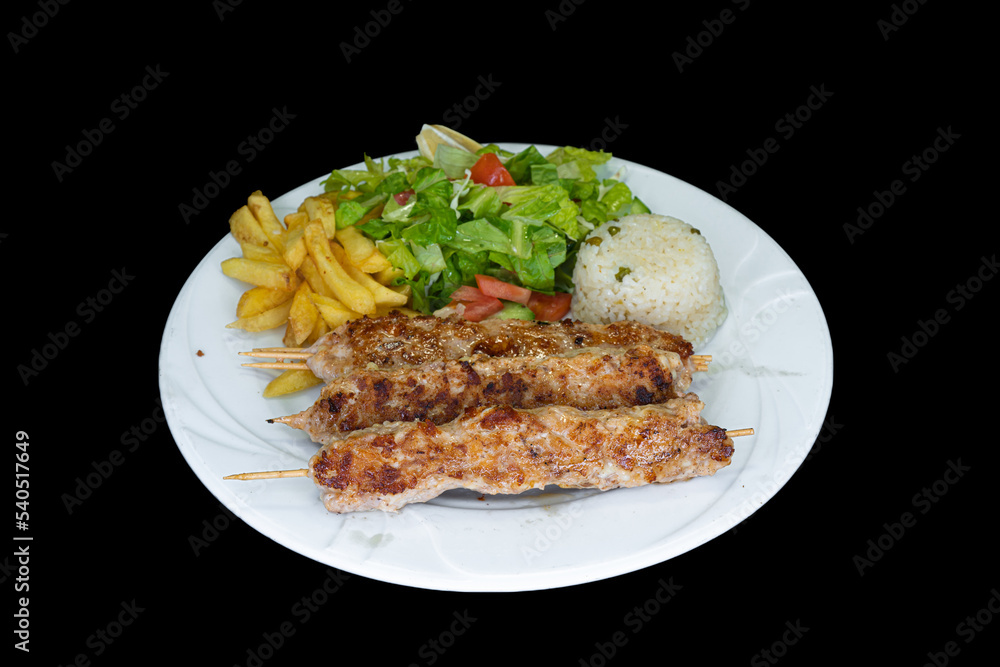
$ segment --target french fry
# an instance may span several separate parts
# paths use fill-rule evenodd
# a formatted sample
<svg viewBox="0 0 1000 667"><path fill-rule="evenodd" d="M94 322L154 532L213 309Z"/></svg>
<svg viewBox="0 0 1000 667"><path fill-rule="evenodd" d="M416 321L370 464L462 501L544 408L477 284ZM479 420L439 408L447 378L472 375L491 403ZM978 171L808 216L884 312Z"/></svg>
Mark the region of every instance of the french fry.
<svg viewBox="0 0 1000 667"><path fill-rule="evenodd" d="M304 240L302 227L297 227L288 232L285 239L285 246L283 254L283 261L290 267L297 270L307 255L307 249Z"/></svg>
<svg viewBox="0 0 1000 667"><path fill-rule="evenodd" d="M409 284L401 284L403 285L390 286L386 286L390 289L394 291L399 293L407 298L408 301L411 296L412 292L412 286Z"/></svg>
<svg viewBox="0 0 1000 667"><path fill-rule="evenodd" d="M351 278L334 256L331 250L331 244L325 233L322 223L318 221L312 221L305 227L304 236L309 254L313 259L319 272L338 300L351 310L364 315L375 315L375 301L373 295L363 286Z"/></svg>
<svg viewBox="0 0 1000 667"><path fill-rule="evenodd" d="M314 293L309 296L318 309L323 319L331 330L336 328L349 321L362 318L363 315L351 310L336 299Z"/></svg>
<svg viewBox="0 0 1000 667"><path fill-rule="evenodd" d="M284 303L293 297L295 293L263 287L253 287L242 294L237 305L236 314L237 318L244 318L259 314Z"/></svg>
<svg viewBox="0 0 1000 667"><path fill-rule="evenodd" d="M355 267L348 261L345 250L336 243L331 243L330 247L335 259L342 265L348 276L360 284L372 294L376 306L402 306L406 304L409 296L404 295L378 283L374 278Z"/></svg>
<svg viewBox="0 0 1000 667"><path fill-rule="evenodd" d="M374 242L370 239L364 236L362 232L352 225L336 231L335 240L340 243L343 247L350 263L357 266L370 257L376 250Z"/></svg>
<svg viewBox="0 0 1000 667"><path fill-rule="evenodd" d="M308 347L312 345L323 336L330 331L330 329L325 319L321 315L317 320L313 330L301 345L303 347Z"/></svg>
<svg viewBox="0 0 1000 667"><path fill-rule="evenodd" d="M229 222L231 234L235 239L241 243L247 243L259 246L268 246L270 242L260 225L247 206L243 206L231 215Z"/></svg>
<svg viewBox="0 0 1000 667"><path fill-rule="evenodd" d="M283 372L272 380L265 388L263 392L263 397L270 398L296 392L322 383L322 380L317 377L307 370L288 370Z"/></svg>
<svg viewBox="0 0 1000 667"><path fill-rule="evenodd" d="M241 295L236 308L237 319L226 326L252 332L268 330L285 325L283 344L287 347L307 347L332 330L346 322L366 316L380 316L397 310L411 317L420 314L406 306L410 299L410 286L391 286L392 281L401 274L363 233L353 226L336 230L336 211L341 202L362 196L360 191L325 192L305 199L296 212L285 215L283 221L279 220L269 200L258 190L249 195L247 203L230 216L230 233L240 244L242 255L222 261L222 270L225 275L253 285ZM281 374L268 387L264 396L276 396L306 388L319 382L310 372L289 370ZM375 206L362 220L380 215L381 206Z"/></svg>
<svg viewBox="0 0 1000 667"><path fill-rule="evenodd" d="M328 238L334 238L336 231L336 221L335 217L336 207L334 200L326 197L308 197L303 202L304 210L310 221L317 220L321 221Z"/></svg>
<svg viewBox="0 0 1000 667"><path fill-rule="evenodd" d="M295 271L286 265L265 261L242 258L230 258L221 263L223 273L228 276L253 285L286 291L294 291L298 286L300 281Z"/></svg>
<svg viewBox="0 0 1000 667"><path fill-rule="evenodd" d="M256 315L238 319L226 325L229 328L234 328L241 329L248 332L259 332L279 327L287 321L292 304L292 300L290 299L284 303Z"/></svg>
<svg viewBox="0 0 1000 667"><path fill-rule="evenodd" d="M359 269L369 274L379 273L384 270L393 268L391 264L381 251L376 249L374 253L362 262L356 265Z"/></svg>
<svg viewBox="0 0 1000 667"><path fill-rule="evenodd" d="M284 235L286 231L274 212L269 200L258 189L248 197L248 207L268 239L279 253L284 250Z"/></svg>
<svg viewBox="0 0 1000 667"><path fill-rule="evenodd" d="M355 199L361 196L362 192L355 190L345 190L347 191L333 192L329 192L322 195L330 198L336 202Z"/></svg>
<svg viewBox="0 0 1000 667"><path fill-rule="evenodd" d="M320 317L319 311L310 298L311 290L307 283L303 282L295 292L288 318L288 325L284 342L287 347L298 347L313 331L317 321Z"/></svg>
<svg viewBox="0 0 1000 667"><path fill-rule="evenodd" d="M275 263L284 263L284 258L273 249L272 246L260 246L244 242L240 244L243 258L265 261Z"/></svg>
<svg viewBox="0 0 1000 667"><path fill-rule="evenodd" d="M297 228L304 227L310 220L308 215L304 212L294 212L286 215L284 219L285 226L289 232Z"/></svg>
<svg viewBox="0 0 1000 667"><path fill-rule="evenodd" d="M313 292L328 297L334 298L333 292L324 280L311 256L307 255L298 268L298 272L309 285Z"/></svg>
<svg viewBox="0 0 1000 667"><path fill-rule="evenodd" d="M362 225L369 221L373 219L381 216L384 209L384 202L376 205L370 209L355 225Z"/></svg>
<svg viewBox="0 0 1000 667"><path fill-rule="evenodd" d="M387 286L391 285L394 279L398 277L403 277L405 274L403 270L398 268L393 267L386 261L388 265L387 268L371 272L373 276L379 283ZM377 251L381 255L381 251Z"/></svg>

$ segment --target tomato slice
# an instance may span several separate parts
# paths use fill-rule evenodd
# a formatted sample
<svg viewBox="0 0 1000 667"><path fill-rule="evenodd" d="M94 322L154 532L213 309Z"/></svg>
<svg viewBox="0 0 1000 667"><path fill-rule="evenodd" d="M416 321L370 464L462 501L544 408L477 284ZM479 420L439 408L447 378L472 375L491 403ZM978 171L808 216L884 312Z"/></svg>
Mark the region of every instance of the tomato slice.
<svg viewBox="0 0 1000 667"><path fill-rule="evenodd" d="M502 164L498 156L494 153L484 153L471 168L471 181L490 186L512 186L516 184L508 171Z"/></svg>
<svg viewBox="0 0 1000 667"><path fill-rule="evenodd" d="M556 321L562 319L569 312L571 305L572 295L567 293L557 293L553 295L549 295L538 292L532 292L531 297L526 306L535 314L536 320L549 321Z"/></svg>
<svg viewBox="0 0 1000 667"><path fill-rule="evenodd" d="M451 294L451 298L456 301L466 302L467 301L476 301L485 299L487 297L478 288L470 286L464 285L458 288Z"/></svg>
<svg viewBox="0 0 1000 667"><path fill-rule="evenodd" d="M532 294L532 290L523 287L517 286L494 277L480 274L476 274L475 278L480 291L485 295L518 303L527 306Z"/></svg>
<svg viewBox="0 0 1000 667"><path fill-rule="evenodd" d="M464 306L463 318L467 320L477 322L502 310L503 306L502 302L497 298L484 294L478 288L470 286L461 286L451 294L451 298Z"/></svg>

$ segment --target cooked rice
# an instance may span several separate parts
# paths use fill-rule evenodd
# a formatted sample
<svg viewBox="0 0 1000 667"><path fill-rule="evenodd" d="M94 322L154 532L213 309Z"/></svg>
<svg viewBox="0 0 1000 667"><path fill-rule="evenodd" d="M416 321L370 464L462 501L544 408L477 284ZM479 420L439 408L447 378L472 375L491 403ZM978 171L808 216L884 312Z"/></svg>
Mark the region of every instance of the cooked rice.
<svg viewBox="0 0 1000 667"><path fill-rule="evenodd" d="M668 216L641 214L626 216L603 225L590 234L580 248L573 276L575 287L572 305L573 318L587 322L604 323L628 319L681 335L698 349L707 342L726 317L727 311L716 260L705 237L689 224Z"/></svg>

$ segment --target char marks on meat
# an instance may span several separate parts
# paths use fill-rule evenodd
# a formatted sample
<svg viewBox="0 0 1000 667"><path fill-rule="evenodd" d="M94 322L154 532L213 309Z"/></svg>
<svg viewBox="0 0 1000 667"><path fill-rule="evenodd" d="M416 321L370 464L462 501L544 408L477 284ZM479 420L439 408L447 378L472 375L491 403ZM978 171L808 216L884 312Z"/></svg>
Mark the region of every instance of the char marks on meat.
<svg viewBox="0 0 1000 667"><path fill-rule="evenodd" d="M312 355L307 363L316 376L328 381L350 372L371 367L394 367L423 364L428 362L460 359L478 355L494 357L511 356L539 357L564 353L583 348L645 344L657 349L675 352L685 361L693 352L692 345L678 336L637 323L626 321L600 325L568 320L550 323L510 319L498 319L470 322L455 316L444 318L425 316L409 318L397 312L384 317L359 319L347 323L322 338L308 350Z"/></svg>
<svg viewBox="0 0 1000 667"><path fill-rule="evenodd" d="M418 366L355 372L332 381L324 387L317 402L305 411L282 420L287 425L305 431L314 442L326 443L344 433L387 421L427 420L439 425L457 418L466 408L502 404L525 409L559 404L587 410L650 404L684 395L691 382L691 371L676 352L654 350L646 344L624 348L589 348L567 354L545 357L491 357L478 355L469 360L429 362Z"/></svg>
<svg viewBox="0 0 1000 667"><path fill-rule="evenodd" d="M457 419L439 426L426 421L386 423L346 435L327 444L310 460L309 475L321 490L322 501L330 512L376 510L395 511L407 504L429 500L452 488L464 488L486 494L514 494L551 485L569 488L592 488L602 490L676 481L713 474L730 463L734 444L723 429L706 424L701 415L704 405L694 393L658 404L606 410L581 411L564 405L522 410L503 405L467 409Z"/></svg>

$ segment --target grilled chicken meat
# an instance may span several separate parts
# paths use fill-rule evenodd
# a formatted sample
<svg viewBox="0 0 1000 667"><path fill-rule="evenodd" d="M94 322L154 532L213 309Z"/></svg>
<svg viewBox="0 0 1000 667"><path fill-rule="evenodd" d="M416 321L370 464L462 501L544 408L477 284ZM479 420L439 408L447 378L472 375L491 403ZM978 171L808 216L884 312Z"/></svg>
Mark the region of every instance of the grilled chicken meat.
<svg viewBox="0 0 1000 667"><path fill-rule="evenodd" d="M370 367L398 367L482 355L494 357L509 356L543 357L591 347L645 344L657 349L675 352L685 361L693 354L692 345L679 336L630 321L599 325L567 320L552 323L509 319L501 319L470 322L455 316L444 318L425 316L409 318L397 312L384 317L354 320L327 334L306 351L312 355L306 362L313 374L326 381Z"/></svg>
<svg viewBox="0 0 1000 667"><path fill-rule="evenodd" d="M371 510L395 511L407 504L427 501L450 489L463 488L486 494L515 494L552 485L568 488L610 489L676 481L714 473L730 463L734 443L722 428L706 424L701 415L704 405L694 393L659 404L606 410L583 411L559 405L520 411L507 405L471 408L451 422L439 426L427 421L386 423L330 440L309 462L309 477L319 486L326 509L335 513Z"/></svg>
<svg viewBox="0 0 1000 667"><path fill-rule="evenodd" d="M545 357L493 357L478 355L467 361L438 361L396 369L376 369L351 373L331 381L313 406L298 414L276 420L306 432L314 442L328 442L339 433L360 429L386 421L426 420L440 425L458 417L466 408L500 404L526 409L559 404L585 410L613 408L662 402L670 398L684 395L691 383L691 367L675 352L655 350L645 344L626 348L588 348L562 355Z"/></svg>

